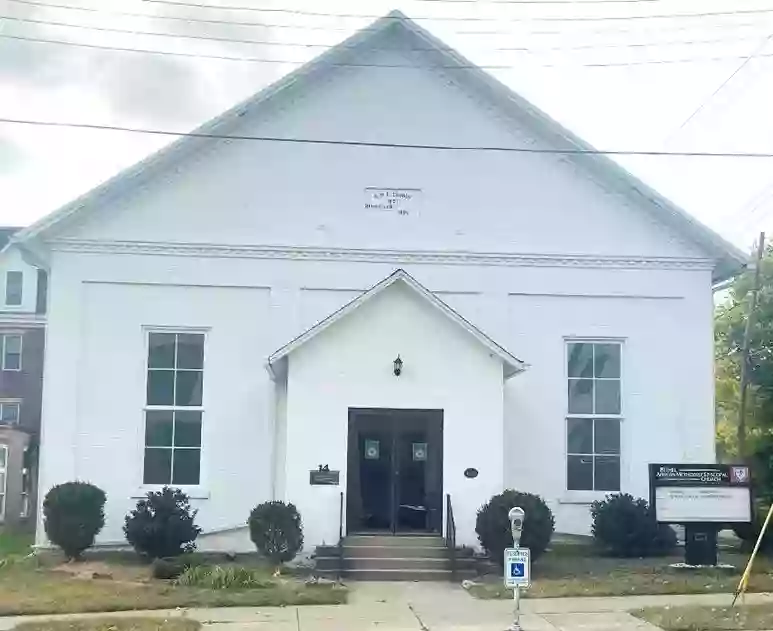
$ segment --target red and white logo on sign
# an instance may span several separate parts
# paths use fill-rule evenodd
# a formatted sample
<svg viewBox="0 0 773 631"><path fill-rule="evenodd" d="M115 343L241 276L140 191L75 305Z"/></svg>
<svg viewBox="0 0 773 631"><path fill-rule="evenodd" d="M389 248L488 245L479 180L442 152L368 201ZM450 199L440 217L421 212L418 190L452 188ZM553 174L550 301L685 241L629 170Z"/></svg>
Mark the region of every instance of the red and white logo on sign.
<svg viewBox="0 0 773 631"><path fill-rule="evenodd" d="M749 468L745 466L735 466L730 468L730 482L736 484L742 484L748 482L749 476Z"/></svg>

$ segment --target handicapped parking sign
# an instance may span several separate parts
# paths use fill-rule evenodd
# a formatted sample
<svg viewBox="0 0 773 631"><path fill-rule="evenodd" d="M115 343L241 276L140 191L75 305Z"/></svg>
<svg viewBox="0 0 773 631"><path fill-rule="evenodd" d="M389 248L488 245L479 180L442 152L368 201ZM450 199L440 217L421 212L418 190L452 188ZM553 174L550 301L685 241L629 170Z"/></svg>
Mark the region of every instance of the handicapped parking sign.
<svg viewBox="0 0 773 631"><path fill-rule="evenodd" d="M504 582L506 587L528 587L530 584L530 550L527 548L507 548L504 553Z"/></svg>

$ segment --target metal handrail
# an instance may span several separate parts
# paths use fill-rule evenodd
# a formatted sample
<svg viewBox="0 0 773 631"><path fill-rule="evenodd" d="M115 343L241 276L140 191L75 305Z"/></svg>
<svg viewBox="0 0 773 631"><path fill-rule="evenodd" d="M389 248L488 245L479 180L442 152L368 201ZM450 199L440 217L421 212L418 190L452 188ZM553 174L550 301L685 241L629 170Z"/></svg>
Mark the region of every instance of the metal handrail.
<svg viewBox="0 0 773 631"><path fill-rule="evenodd" d="M338 552L337 577L340 582L343 570L343 526L344 504L344 493L340 491L339 504L339 529Z"/></svg>
<svg viewBox="0 0 773 631"><path fill-rule="evenodd" d="M450 564L451 576L451 581L456 581L457 568L456 567L456 527L452 507L451 494L446 494L446 530L445 543L448 551Z"/></svg>

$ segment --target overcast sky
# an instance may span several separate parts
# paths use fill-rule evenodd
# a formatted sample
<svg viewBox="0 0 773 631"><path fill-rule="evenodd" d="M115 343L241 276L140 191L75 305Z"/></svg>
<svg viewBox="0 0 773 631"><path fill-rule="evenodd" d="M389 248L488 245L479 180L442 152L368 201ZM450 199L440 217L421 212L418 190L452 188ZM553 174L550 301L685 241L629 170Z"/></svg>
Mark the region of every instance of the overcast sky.
<svg viewBox="0 0 773 631"><path fill-rule="evenodd" d="M307 60L370 22L371 18L327 17L306 12L377 16L397 7L480 65L511 66L490 72L599 149L773 153L773 0L484 0L342 1L220 0L223 6L284 9L280 12L201 8L140 0L0 0L0 118L78 122L187 131L297 67L292 63ZM50 128L0 123L0 224L27 225L161 146L170 139L130 133ZM735 244L748 248L761 228L773 232L773 159L638 157L619 161ZM99 28L267 42L252 44L132 34L59 26L51 22ZM94 46L169 51L175 56L98 49ZM259 58L266 62L219 60L185 55L200 55ZM93 48L27 40L31 39L88 44ZM218 0L189 0L198 4L215 4ZM52 3L88 10L53 8ZM692 13L701 17L676 17Z"/></svg>

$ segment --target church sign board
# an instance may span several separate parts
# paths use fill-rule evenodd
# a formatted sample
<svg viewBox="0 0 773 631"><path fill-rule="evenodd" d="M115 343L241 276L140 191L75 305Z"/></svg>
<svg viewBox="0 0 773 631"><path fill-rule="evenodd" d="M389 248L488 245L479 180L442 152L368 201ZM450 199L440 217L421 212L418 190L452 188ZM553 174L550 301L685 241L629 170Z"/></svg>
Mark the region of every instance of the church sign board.
<svg viewBox="0 0 773 631"><path fill-rule="evenodd" d="M659 523L683 524L698 523L747 523L751 521L752 511L750 470L748 466L715 464L649 464L650 502Z"/></svg>

